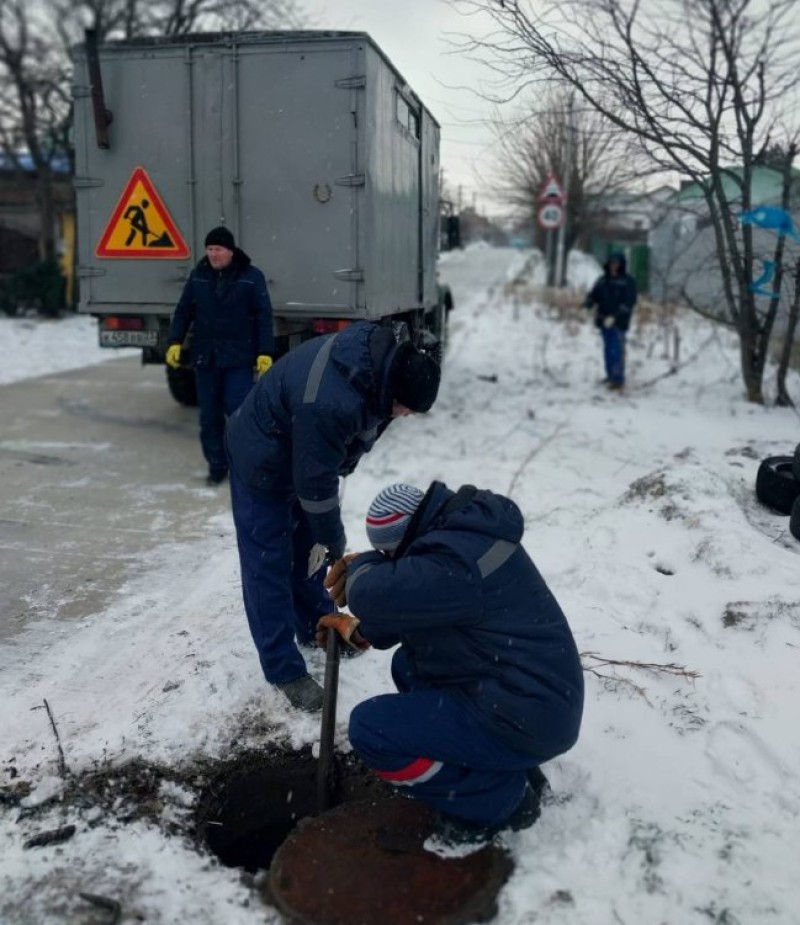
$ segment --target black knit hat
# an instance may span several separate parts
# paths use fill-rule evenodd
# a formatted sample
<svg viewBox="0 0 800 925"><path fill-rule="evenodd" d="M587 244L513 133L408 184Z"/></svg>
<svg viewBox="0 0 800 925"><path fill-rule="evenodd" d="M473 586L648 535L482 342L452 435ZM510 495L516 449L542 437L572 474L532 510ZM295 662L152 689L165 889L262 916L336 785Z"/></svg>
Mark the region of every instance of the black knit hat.
<svg viewBox="0 0 800 925"><path fill-rule="evenodd" d="M217 226L207 233L205 240L205 247L213 245L221 246L231 251L235 251L235 241L232 233L226 226Z"/></svg>
<svg viewBox="0 0 800 925"><path fill-rule="evenodd" d="M409 344L400 344L392 364L389 379L389 388L392 399L417 413L426 412L431 408L437 396L441 372L439 364L429 356L419 352Z"/></svg>

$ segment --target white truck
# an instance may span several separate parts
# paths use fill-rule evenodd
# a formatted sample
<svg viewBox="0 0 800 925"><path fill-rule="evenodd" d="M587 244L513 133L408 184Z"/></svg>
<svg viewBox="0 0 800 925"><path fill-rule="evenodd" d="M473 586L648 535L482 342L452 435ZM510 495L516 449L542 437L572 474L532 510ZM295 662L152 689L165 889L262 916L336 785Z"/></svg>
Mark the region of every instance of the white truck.
<svg viewBox="0 0 800 925"><path fill-rule="evenodd" d="M99 341L103 347L141 347L143 363L163 363L170 317L191 267L204 255L203 240L208 229L224 223L269 282L278 355L313 335L338 329L354 320L368 319L390 324L441 359L451 299L436 283L436 264L439 240L439 125L374 41L365 33L312 31L204 34L97 44L90 32L74 54L74 88L79 310L99 318ZM170 392L180 403L195 403L194 376L188 367L166 371ZM191 343L183 353L190 363Z"/></svg>

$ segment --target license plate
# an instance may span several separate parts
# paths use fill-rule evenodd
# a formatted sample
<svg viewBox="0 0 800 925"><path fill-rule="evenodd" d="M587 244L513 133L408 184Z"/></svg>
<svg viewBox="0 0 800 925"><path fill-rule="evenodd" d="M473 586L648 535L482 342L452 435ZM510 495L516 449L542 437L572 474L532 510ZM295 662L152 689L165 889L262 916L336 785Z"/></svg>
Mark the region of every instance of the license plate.
<svg viewBox="0 0 800 925"><path fill-rule="evenodd" d="M104 347L154 347L158 346L158 331L135 331L99 330L99 346Z"/></svg>

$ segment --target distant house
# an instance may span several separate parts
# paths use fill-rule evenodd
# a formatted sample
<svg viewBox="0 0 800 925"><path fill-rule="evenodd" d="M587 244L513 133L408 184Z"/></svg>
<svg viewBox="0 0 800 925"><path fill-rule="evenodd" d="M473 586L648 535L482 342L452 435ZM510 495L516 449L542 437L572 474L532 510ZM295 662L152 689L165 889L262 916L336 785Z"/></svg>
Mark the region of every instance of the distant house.
<svg viewBox="0 0 800 925"><path fill-rule="evenodd" d="M657 301L688 302L702 310L715 311L724 301L722 282L712 221L700 186L696 183L686 183L666 203L661 219L650 231L650 293ZM782 174L780 170L765 165L754 168L751 189L752 208L762 205L781 205ZM756 258L769 260L775 249L776 237L772 232L753 228ZM741 211L741 193L734 176L742 172L734 170L732 176L726 172L722 181L736 217ZM800 214L800 171L794 171L794 183L799 187L793 194L790 210L796 220ZM798 256L798 245L787 241L787 256Z"/></svg>
<svg viewBox="0 0 800 925"><path fill-rule="evenodd" d="M21 156L19 164L13 164L7 157L0 155L0 284L17 273L38 263L41 259L38 246L40 219L37 194L35 169L28 154ZM63 274L71 290L75 245L75 215L72 177L66 160L53 163L56 216L55 237ZM71 291L68 291L67 300L71 302Z"/></svg>
<svg viewBox="0 0 800 925"><path fill-rule="evenodd" d="M677 190L670 186L662 186L650 191L619 191L590 202L591 216L591 230L581 243L583 249L591 253L602 265L612 252L621 252L625 254L629 271L636 279L640 292L648 292L650 281L650 259L649 236L652 227L662 219L665 205Z"/></svg>

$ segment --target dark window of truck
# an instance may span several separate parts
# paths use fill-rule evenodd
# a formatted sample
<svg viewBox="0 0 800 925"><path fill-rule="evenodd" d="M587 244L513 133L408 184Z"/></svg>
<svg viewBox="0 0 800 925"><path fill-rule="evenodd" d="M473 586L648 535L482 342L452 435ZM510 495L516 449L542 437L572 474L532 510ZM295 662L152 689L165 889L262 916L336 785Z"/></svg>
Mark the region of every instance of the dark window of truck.
<svg viewBox="0 0 800 925"><path fill-rule="evenodd" d="M420 118L419 114L398 90L396 93L396 117L401 127L411 135L414 139L419 139L420 135Z"/></svg>

